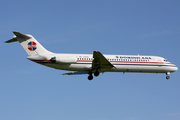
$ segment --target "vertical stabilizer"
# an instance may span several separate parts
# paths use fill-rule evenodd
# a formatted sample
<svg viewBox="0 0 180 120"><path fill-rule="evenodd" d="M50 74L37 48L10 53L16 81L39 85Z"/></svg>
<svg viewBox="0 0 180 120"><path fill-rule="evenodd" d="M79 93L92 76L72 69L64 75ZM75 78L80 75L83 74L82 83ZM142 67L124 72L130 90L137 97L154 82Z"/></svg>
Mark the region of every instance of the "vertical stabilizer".
<svg viewBox="0 0 180 120"><path fill-rule="evenodd" d="M50 52L43 47L32 35L27 35L17 32L12 32L15 34L14 38L7 41L5 42L7 43L16 42L14 41L19 41L19 42L25 50L29 56L36 55L40 55L52 53Z"/></svg>

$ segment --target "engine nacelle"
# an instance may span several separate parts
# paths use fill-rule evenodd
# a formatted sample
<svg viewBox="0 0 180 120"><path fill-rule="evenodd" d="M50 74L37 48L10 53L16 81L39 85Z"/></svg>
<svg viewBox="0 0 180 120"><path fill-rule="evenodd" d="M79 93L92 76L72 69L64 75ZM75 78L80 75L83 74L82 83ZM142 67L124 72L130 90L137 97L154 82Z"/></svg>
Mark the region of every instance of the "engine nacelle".
<svg viewBox="0 0 180 120"><path fill-rule="evenodd" d="M49 60L56 63L60 63L69 64L76 63L77 62L77 58L73 57L54 57Z"/></svg>

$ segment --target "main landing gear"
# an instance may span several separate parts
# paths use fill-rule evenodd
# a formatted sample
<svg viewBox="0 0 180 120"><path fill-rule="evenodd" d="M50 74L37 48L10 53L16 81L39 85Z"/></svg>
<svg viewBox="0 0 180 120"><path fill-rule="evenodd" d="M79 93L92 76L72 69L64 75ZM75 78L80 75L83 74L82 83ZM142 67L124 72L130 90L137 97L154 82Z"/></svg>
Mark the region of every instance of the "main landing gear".
<svg viewBox="0 0 180 120"><path fill-rule="evenodd" d="M170 73L171 72L167 72L166 75L167 75L166 78L167 80L170 79L170 76L168 76Z"/></svg>
<svg viewBox="0 0 180 120"><path fill-rule="evenodd" d="M92 73L90 73L88 77L88 80L92 80L93 78Z"/></svg>
<svg viewBox="0 0 180 120"><path fill-rule="evenodd" d="M95 71L94 76L97 76L95 77L99 76L99 71Z"/></svg>
<svg viewBox="0 0 180 120"><path fill-rule="evenodd" d="M88 80L92 80L93 78L93 77L92 73L89 73ZM94 74L95 77L99 76L100 72L99 74L99 71L95 71Z"/></svg>

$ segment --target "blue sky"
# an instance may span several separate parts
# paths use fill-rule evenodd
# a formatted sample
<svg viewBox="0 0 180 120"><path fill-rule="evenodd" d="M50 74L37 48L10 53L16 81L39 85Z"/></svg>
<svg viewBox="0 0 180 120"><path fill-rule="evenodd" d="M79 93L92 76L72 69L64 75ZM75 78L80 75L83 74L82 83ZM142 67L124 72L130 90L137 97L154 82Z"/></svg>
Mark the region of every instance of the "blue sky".
<svg viewBox="0 0 180 120"><path fill-rule="evenodd" d="M0 120L37 120L41 119L46 120L136 120L180 120L180 88L179 71L170 74L170 80L165 80L166 74L134 73L105 73L96 78L91 81L87 81L87 75L77 76L64 76L60 74L67 72L62 70L57 70L36 64L26 59L28 55L18 43L5 44L4 41L11 39L13 35L12 31L18 31L27 34L33 35L44 47L53 52L66 53L86 53L91 54L94 50L98 50L104 54L129 55L152 55L161 56L180 67L180 47L180 18L179 14L180 10L180 0L153 0L149 1L141 0L127 0L129 1L113 0L110 1L106 0L89 1L81 0L53 0L49 1L33 0L29 1L23 0L0 0L0 31L1 39L0 50L1 57L0 68Z"/></svg>

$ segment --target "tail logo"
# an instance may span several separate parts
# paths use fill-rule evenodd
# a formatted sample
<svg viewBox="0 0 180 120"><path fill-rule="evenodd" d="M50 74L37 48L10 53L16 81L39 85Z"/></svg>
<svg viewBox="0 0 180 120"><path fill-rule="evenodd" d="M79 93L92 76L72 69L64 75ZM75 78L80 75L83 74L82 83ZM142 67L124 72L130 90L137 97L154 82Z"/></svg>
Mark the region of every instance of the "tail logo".
<svg viewBox="0 0 180 120"><path fill-rule="evenodd" d="M36 50L37 46L36 48L36 43L32 41L28 43L28 48L31 52L32 51Z"/></svg>

